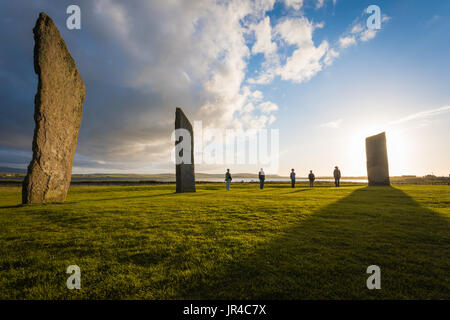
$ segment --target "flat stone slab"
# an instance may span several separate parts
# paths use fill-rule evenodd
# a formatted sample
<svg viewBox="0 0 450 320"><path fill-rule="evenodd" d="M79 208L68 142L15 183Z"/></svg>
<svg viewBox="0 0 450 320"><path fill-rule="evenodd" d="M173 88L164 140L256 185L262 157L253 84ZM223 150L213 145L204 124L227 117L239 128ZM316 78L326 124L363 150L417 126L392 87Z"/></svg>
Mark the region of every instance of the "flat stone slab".
<svg viewBox="0 0 450 320"><path fill-rule="evenodd" d="M382 185L390 185L389 172L388 160L386 142L386 137L385 132L366 138L366 146L367 168L368 180L369 186Z"/></svg>
<svg viewBox="0 0 450 320"><path fill-rule="evenodd" d="M194 138L193 129L191 124L186 116L180 108L176 108L175 119L175 130L180 129L184 129L188 131L190 135L191 142L190 155L190 163L186 163L176 164L176 193L191 192L195 192L195 178L194 155ZM176 141L175 144L176 145L181 141ZM185 150L182 151L185 152Z"/></svg>
<svg viewBox="0 0 450 320"><path fill-rule="evenodd" d="M34 65L35 71L38 76L38 89L35 98L35 109L34 113L35 127L33 142L33 157L28 167L28 171L23 183L22 194L22 200L23 204L34 203L57 202L65 201L71 180L72 167L82 116L82 108L85 98L85 87L82 79L61 35L52 20L45 13L41 13L33 30L35 43L34 52Z"/></svg>

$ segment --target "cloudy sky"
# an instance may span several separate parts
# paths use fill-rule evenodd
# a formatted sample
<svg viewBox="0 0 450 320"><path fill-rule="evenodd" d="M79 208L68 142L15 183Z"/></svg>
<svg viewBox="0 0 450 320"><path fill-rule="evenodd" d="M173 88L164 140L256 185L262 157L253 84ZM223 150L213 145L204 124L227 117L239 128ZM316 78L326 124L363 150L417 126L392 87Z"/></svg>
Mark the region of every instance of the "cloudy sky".
<svg viewBox="0 0 450 320"><path fill-rule="evenodd" d="M77 64L87 89L82 123L74 164L74 172L124 172L147 173L174 172L171 154L175 107L181 107L192 121L202 121L203 128L246 130L251 129L279 129L279 173L286 176L292 167L302 176L312 169L319 175L330 175L335 165L339 165L344 175L366 175L364 137L386 130L391 175L433 173L443 175L450 174L450 89L450 32L450 1L428 1L395 0L387 1L314 0L256 1L128 1L108 0L86 1L12 1L0 0L0 85L0 166L25 168L30 160L34 124L33 117L37 79L33 67L33 27L40 11L46 12L55 22ZM259 165L233 165L224 163L215 165L197 164L197 172L223 172L229 166L233 172L258 171ZM76 3L81 9L81 30L68 30L66 7ZM366 8L373 3L381 8L381 30L368 29Z"/></svg>

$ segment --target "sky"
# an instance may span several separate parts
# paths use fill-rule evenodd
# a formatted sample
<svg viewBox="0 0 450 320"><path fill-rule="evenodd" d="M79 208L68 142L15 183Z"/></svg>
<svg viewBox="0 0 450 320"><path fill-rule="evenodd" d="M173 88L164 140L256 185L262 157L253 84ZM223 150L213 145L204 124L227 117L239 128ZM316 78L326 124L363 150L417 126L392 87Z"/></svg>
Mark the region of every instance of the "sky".
<svg viewBox="0 0 450 320"><path fill-rule="evenodd" d="M273 155L278 155L277 165L268 167L266 172L287 175L293 167L300 177L312 170L319 176L330 176L335 166L339 166L343 176L366 176L365 137L386 131L390 175L450 175L450 89L450 2L439 0L424 1L410 0L370 1L360 0L160 1L127 1L109 0L87 1L0 1L0 42L0 165L25 169L30 160L34 123L33 118L37 79L33 66L33 27L40 12L45 12L53 19L75 61L86 86L86 98L73 169L74 173L164 173L176 171L172 160L175 107L181 107L192 122L201 123L203 140L199 143L197 129L195 143L207 147L209 142L230 130L240 133L259 132L277 133L278 144L267 143ZM268 163L262 157L252 164L249 154L238 164L216 157L214 162L196 154L196 172L223 173L227 167L233 172L256 172ZM66 8L74 3L81 8L81 30L68 30ZM376 4L381 10L381 29L368 29L367 20L371 15L365 9Z"/></svg>

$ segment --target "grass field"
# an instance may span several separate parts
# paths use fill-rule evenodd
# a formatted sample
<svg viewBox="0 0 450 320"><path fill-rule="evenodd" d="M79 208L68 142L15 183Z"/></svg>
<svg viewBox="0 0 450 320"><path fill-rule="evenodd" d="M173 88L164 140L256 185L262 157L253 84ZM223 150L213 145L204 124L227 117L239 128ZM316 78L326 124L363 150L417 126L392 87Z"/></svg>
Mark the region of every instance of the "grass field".
<svg viewBox="0 0 450 320"><path fill-rule="evenodd" d="M228 193L222 184L198 185L196 194L175 194L173 185L139 186L83 186L71 187L67 201L61 204L20 206L20 187L0 187L0 299L7 299L254 299L450 299L450 186L416 186L372 187L349 185L338 188L323 185L311 190L302 184L294 190L287 185L270 185L261 192L255 184L235 184ZM68 290L66 286L66 268L74 263L81 268L81 290ZM368 290L366 286L366 267L374 264L381 267L381 290Z"/></svg>

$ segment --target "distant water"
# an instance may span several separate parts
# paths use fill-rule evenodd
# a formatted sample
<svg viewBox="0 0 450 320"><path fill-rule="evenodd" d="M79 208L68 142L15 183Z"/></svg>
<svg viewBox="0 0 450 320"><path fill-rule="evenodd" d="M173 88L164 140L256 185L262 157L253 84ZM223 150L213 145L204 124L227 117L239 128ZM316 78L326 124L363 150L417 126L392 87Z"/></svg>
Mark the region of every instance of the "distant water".
<svg viewBox="0 0 450 320"><path fill-rule="evenodd" d="M233 178L233 182L258 182L260 181L256 178ZM368 179L341 179L340 181L342 182L361 183L368 183ZM267 182L290 182L290 178L268 178L264 180ZM216 178L204 178L202 179L198 179L199 181L216 182L224 182L224 179ZM322 179L318 178L320 179L315 179L315 182L334 182L334 179ZM301 178L303 179L296 179L296 182L308 182L309 180L305 178Z"/></svg>
<svg viewBox="0 0 450 320"><path fill-rule="evenodd" d="M92 177L88 178L80 177L72 177L72 181L137 181L152 181L171 182L175 182L175 179L165 178L139 177L110 177L106 178L102 177ZM234 178L232 182L259 182L258 178ZM361 183L368 183L368 179L341 179L340 182ZM198 178L197 181L214 182L224 182L224 178ZM268 178L264 181L269 182L290 182L290 178ZM0 177L0 181L3 180L14 180L21 181L24 179L20 177ZM319 179L314 180L317 182L334 182L334 179ZM297 179L296 178L296 182L308 182L309 180L305 178Z"/></svg>

